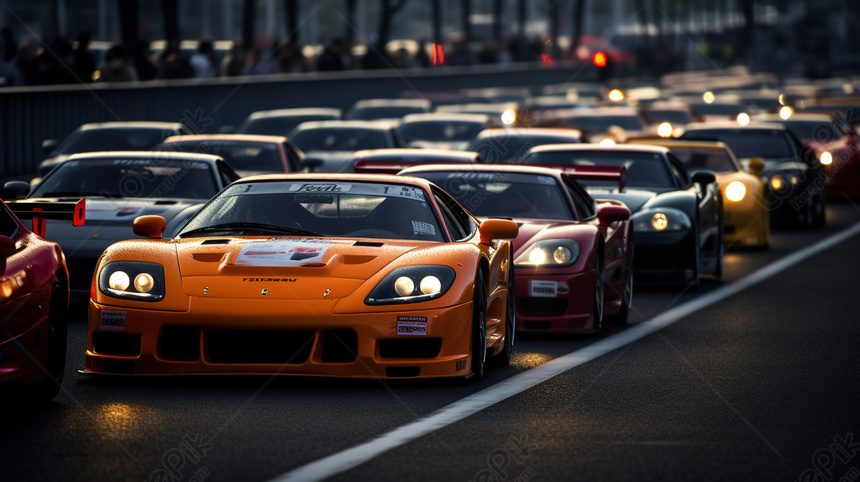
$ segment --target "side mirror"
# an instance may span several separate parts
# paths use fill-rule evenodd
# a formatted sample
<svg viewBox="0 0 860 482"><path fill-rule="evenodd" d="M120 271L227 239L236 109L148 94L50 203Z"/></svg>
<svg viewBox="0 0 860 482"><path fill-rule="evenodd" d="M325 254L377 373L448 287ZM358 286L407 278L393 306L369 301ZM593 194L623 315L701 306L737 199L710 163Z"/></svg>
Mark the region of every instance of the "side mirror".
<svg viewBox="0 0 860 482"><path fill-rule="evenodd" d="M482 222L479 228L481 244L489 244L496 239L512 239L516 237L518 233L518 227L516 223L512 221L499 219L490 219Z"/></svg>
<svg viewBox="0 0 860 482"><path fill-rule="evenodd" d="M764 162L761 158L755 157L749 159L748 164L749 173L753 176L760 177L763 171L765 166Z"/></svg>
<svg viewBox="0 0 860 482"><path fill-rule="evenodd" d="M598 207L598 212L597 212L599 223L602 225L608 225L614 222L618 222L628 220L630 217L630 212L627 207L615 205L605 205Z"/></svg>
<svg viewBox="0 0 860 482"><path fill-rule="evenodd" d="M30 184L24 181L7 181L3 187L3 198L8 200L11 199L19 199L25 197L30 191Z"/></svg>
<svg viewBox="0 0 860 482"><path fill-rule="evenodd" d="M312 172L324 165L323 161L321 159L311 158L306 158L302 163L302 167L305 172Z"/></svg>
<svg viewBox="0 0 860 482"><path fill-rule="evenodd" d="M149 215L145 216L138 216L133 222L133 232L138 235L155 239L161 239L166 228L166 219L160 216Z"/></svg>
<svg viewBox="0 0 860 482"><path fill-rule="evenodd" d="M6 236L0 235L0 253L4 253L4 254L16 251L16 244L14 240Z"/></svg>
<svg viewBox="0 0 860 482"><path fill-rule="evenodd" d="M58 141L55 139L46 139L41 142L41 147L44 152L49 154L55 150L58 145Z"/></svg>
<svg viewBox="0 0 860 482"><path fill-rule="evenodd" d="M709 171L694 171L691 176L691 180L695 183L700 184L708 184L716 182L716 178L713 172Z"/></svg>

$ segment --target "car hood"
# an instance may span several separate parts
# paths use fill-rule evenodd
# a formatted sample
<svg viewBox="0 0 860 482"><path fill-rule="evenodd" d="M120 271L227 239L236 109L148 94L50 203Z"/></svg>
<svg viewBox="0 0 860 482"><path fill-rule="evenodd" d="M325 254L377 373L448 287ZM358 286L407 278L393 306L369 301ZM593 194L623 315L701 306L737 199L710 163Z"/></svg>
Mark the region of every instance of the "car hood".
<svg viewBox="0 0 860 482"><path fill-rule="evenodd" d="M369 278L399 257L413 250L417 251L439 245L431 242L355 239L339 239L284 237L254 237L230 238L209 237L177 240L176 251L185 294L195 296L242 298L259 298L264 289L268 298L293 299L339 299L350 295Z"/></svg>
<svg viewBox="0 0 860 482"><path fill-rule="evenodd" d="M106 247L115 242L128 239L140 239L132 230L133 221L136 217L146 215L156 215L164 217L167 222L165 237L170 237L192 215L203 205L200 201L184 199L152 199L130 198L118 199L86 198L86 206L85 225L78 227L73 226L71 221L59 220L48 220L46 224L46 238L59 244L67 257L97 258ZM69 198L61 200L78 200Z"/></svg>
<svg viewBox="0 0 860 482"><path fill-rule="evenodd" d="M585 190L596 200L605 199L617 200L623 202L629 209L631 213L635 213L641 209L646 203L657 195L657 193L650 191L639 190L631 188L627 188L620 193L616 190L611 190L603 188L595 188L589 187Z"/></svg>

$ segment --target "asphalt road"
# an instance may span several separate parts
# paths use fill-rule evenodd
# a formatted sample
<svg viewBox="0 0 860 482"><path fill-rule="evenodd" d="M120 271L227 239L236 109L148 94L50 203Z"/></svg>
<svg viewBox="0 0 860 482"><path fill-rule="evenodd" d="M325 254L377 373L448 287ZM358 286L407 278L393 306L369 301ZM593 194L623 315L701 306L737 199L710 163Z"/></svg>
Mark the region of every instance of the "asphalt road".
<svg viewBox="0 0 860 482"><path fill-rule="evenodd" d="M663 329L549 379L459 421L393 449L334 477L338 480L836 480L860 480L860 365L857 354L860 346L859 237L854 237L716 304L696 312ZM50 405L0 410L0 480L159 480L264 481L363 443L492 386L575 351L623 333L673 307L715 291L821 239L860 222L860 208L846 201L828 206L828 227L807 231L775 231L771 250L727 252L723 280L706 280L696 292L634 290L634 316L627 327L610 327L598 336L519 336L512 367L491 369L482 383L353 381L288 378L224 377L108 381L83 377L73 370L82 366L86 332L83 320L71 322L69 360L62 392Z"/></svg>

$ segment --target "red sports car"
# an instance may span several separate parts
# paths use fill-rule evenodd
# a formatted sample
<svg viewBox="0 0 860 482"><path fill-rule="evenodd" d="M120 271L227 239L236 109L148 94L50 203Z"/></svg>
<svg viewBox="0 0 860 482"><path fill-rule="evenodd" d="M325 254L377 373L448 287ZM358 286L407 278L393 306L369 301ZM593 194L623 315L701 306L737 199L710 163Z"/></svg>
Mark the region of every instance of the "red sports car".
<svg viewBox="0 0 860 482"><path fill-rule="evenodd" d="M65 367L69 281L64 255L58 244L48 241L28 229L4 202L0 201L0 389L4 390L15 384L14 400L36 400L53 398L59 389ZM83 202L77 203L31 204L20 209L23 217L40 216L32 221L36 231L44 233L45 220L76 216L76 224L83 224Z"/></svg>
<svg viewBox="0 0 860 482"><path fill-rule="evenodd" d="M617 180L621 185L624 171L616 168L594 168L585 173L564 174L558 170L535 167L504 165L438 165L408 168L398 174L425 178L442 188L474 215L482 218L503 217L513 219L519 226L519 233L514 242L514 257L516 293L516 327L518 331L598 332L607 313L607 321L627 323L632 295L633 232L628 208L620 201L595 201L574 179L581 175L589 179Z"/></svg>

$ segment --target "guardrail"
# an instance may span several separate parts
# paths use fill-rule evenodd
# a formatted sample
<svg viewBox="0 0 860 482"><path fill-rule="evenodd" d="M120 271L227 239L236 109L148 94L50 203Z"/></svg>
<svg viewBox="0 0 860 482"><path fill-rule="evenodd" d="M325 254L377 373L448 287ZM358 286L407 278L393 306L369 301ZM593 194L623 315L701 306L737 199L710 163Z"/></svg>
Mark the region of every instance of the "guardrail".
<svg viewBox="0 0 860 482"><path fill-rule="evenodd" d="M41 149L42 140L52 138L61 140L81 124L92 122L119 121L181 121L196 133L214 133L224 124L238 125L252 111L294 107L335 107L344 109L360 98L398 98L404 90L413 90L417 92L469 88L502 87L533 87L570 81L586 81L591 73L574 65L548 67L532 64L513 64L507 67L489 66L449 67L395 71L390 70L289 74L198 80L153 81L133 83L70 85L0 89L0 179L33 174L40 161L48 156Z"/></svg>

